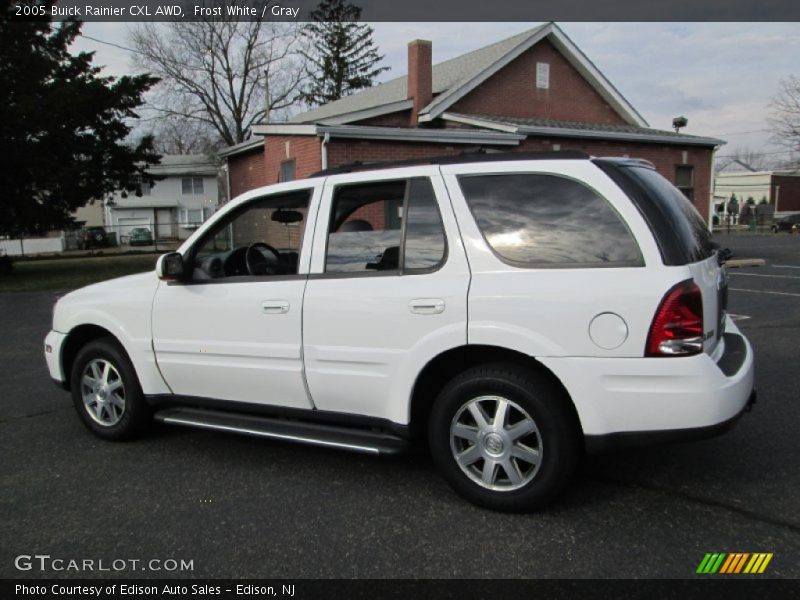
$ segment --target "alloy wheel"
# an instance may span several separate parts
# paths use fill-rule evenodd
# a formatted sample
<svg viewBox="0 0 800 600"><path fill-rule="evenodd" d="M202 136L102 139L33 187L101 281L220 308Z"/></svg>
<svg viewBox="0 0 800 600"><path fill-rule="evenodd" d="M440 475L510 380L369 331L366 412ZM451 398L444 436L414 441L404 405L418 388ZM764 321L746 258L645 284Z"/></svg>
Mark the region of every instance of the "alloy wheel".
<svg viewBox="0 0 800 600"><path fill-rule="evenodd" d="M474 398L465 403L455 414L450 426L450 444L453 457L461 469L472 481L485 488L495 491L511 491L522 488L535 477L541 464L543 447L540 432L533 418L518 404L504 397L489 395Z"/></svg>

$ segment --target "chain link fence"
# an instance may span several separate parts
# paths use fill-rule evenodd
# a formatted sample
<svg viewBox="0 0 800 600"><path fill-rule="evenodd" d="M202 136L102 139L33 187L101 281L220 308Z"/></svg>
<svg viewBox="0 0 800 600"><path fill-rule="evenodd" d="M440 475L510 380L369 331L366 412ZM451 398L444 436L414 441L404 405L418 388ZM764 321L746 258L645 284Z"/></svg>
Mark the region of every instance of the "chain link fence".
<svg viewBox="0 0 800 600"><path fill-rule="evenodd" d="M66 254L120 253L139 250L148 251L170 251L176 248L198 228L200 224L181 222L159 223L157 228L147 225L90 226L72 229L47 231L20 239L16 238L0 237L0 254L11 257Z"/></svg>

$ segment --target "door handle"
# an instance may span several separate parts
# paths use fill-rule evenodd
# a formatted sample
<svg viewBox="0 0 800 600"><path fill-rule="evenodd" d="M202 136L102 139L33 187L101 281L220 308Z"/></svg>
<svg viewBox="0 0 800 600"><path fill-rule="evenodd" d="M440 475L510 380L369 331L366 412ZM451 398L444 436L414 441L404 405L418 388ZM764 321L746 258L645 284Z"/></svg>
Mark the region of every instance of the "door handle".
<svg viewBox="0 0 800 600"><path fill-rule="evenodd" d="M437 299L414 299L409 302L409 308L412 313L419 314L441 314L445 309L445 301L442 299Z"/></svg>
<svg viewBox="0 0 800 600"><path fill-rule="evenodd" d="M266 300L261 303L262 314L285 314L289 312L290 308L290 302L283 300Z"/></svg>

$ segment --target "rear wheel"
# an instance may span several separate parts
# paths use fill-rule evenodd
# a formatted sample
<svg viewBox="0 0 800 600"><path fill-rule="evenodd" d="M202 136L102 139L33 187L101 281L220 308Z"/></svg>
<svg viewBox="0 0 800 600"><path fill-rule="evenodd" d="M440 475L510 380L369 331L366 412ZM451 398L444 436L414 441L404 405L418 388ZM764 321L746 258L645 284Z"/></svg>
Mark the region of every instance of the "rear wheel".
<svg viewBox="0 0 800 600"><path fill-rule="evenodd" d="M578 424L563 393L547 376L515 366L498 364L470 369L452 380L442 391L434 405L429 426L429 438L432 455L441 472L456 491L471 502L492 509L510 511L528 511L543 507L560 493L573 475L580 452Z"/></svg>
<svg viewBox="0 0 800 600"><path fill-rule="evenodd" d="M89 343L80 350L74 362L71 373L71 390L74 404L83 423L90 431L99 437L110 440L122 440L131 438L142 430L149 417L149 408L146 403L133 367L126 354L112 338L104 338Z"/></svg>

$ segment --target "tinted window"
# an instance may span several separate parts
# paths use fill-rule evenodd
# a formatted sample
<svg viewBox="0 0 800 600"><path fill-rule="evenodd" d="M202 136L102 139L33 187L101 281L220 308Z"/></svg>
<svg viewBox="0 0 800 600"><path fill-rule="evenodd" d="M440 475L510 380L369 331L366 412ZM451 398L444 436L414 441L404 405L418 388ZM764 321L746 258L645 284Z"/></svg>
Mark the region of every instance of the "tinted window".
<svg viewBox="0 0 800 600"><path fill-rule="evenodd" d="M434 268L441 264L446 254L445 235L433 188L428 177L405 180L351 185L338 187L334 194L329 229L325 271L329 273L366 273L384 271L412 271L421 271Z"/></svg>
<svg viewBox="0 0 800 600"><path fill-rule="evenodd" d="M410 179L409 186L405 239L404 262L404 270L422 270L434 268L442 262L445 256L446 246L443 225L434 192L429 179L425 178Z"/></svg>
<svg viewBox="0 0 800 600"><path fill-rule="evenodd" d="M401 221L406 185L405 181L364 184L338 187L334 195L328 237L325 271L330 273L398 270L402 236Z"/></svg>
<svg viewBox="0 0 800 600"><path fill-rule="evenodd" d="M640 266L644 264L636 242L620 217L605 199L589 188L573 180L558 176L538 174L498 174L494 175L464 176L459 178L460 185L478 225L489 244L502 259L524 266L562 267L601 266Z"/></svg>
<svg viewBox="0 0 800 600"><path fill-rule="evenodd" d="M650 168L638 166L627 166L620 170L631 175L646 191L649 199L656 204L661 214L660 217L668 223L669 228L678 239L678 243L686 256L686 262L696 262L710 257L714 251L710 232L705 222L692 203L674 186L656 171Z"/></svg>

